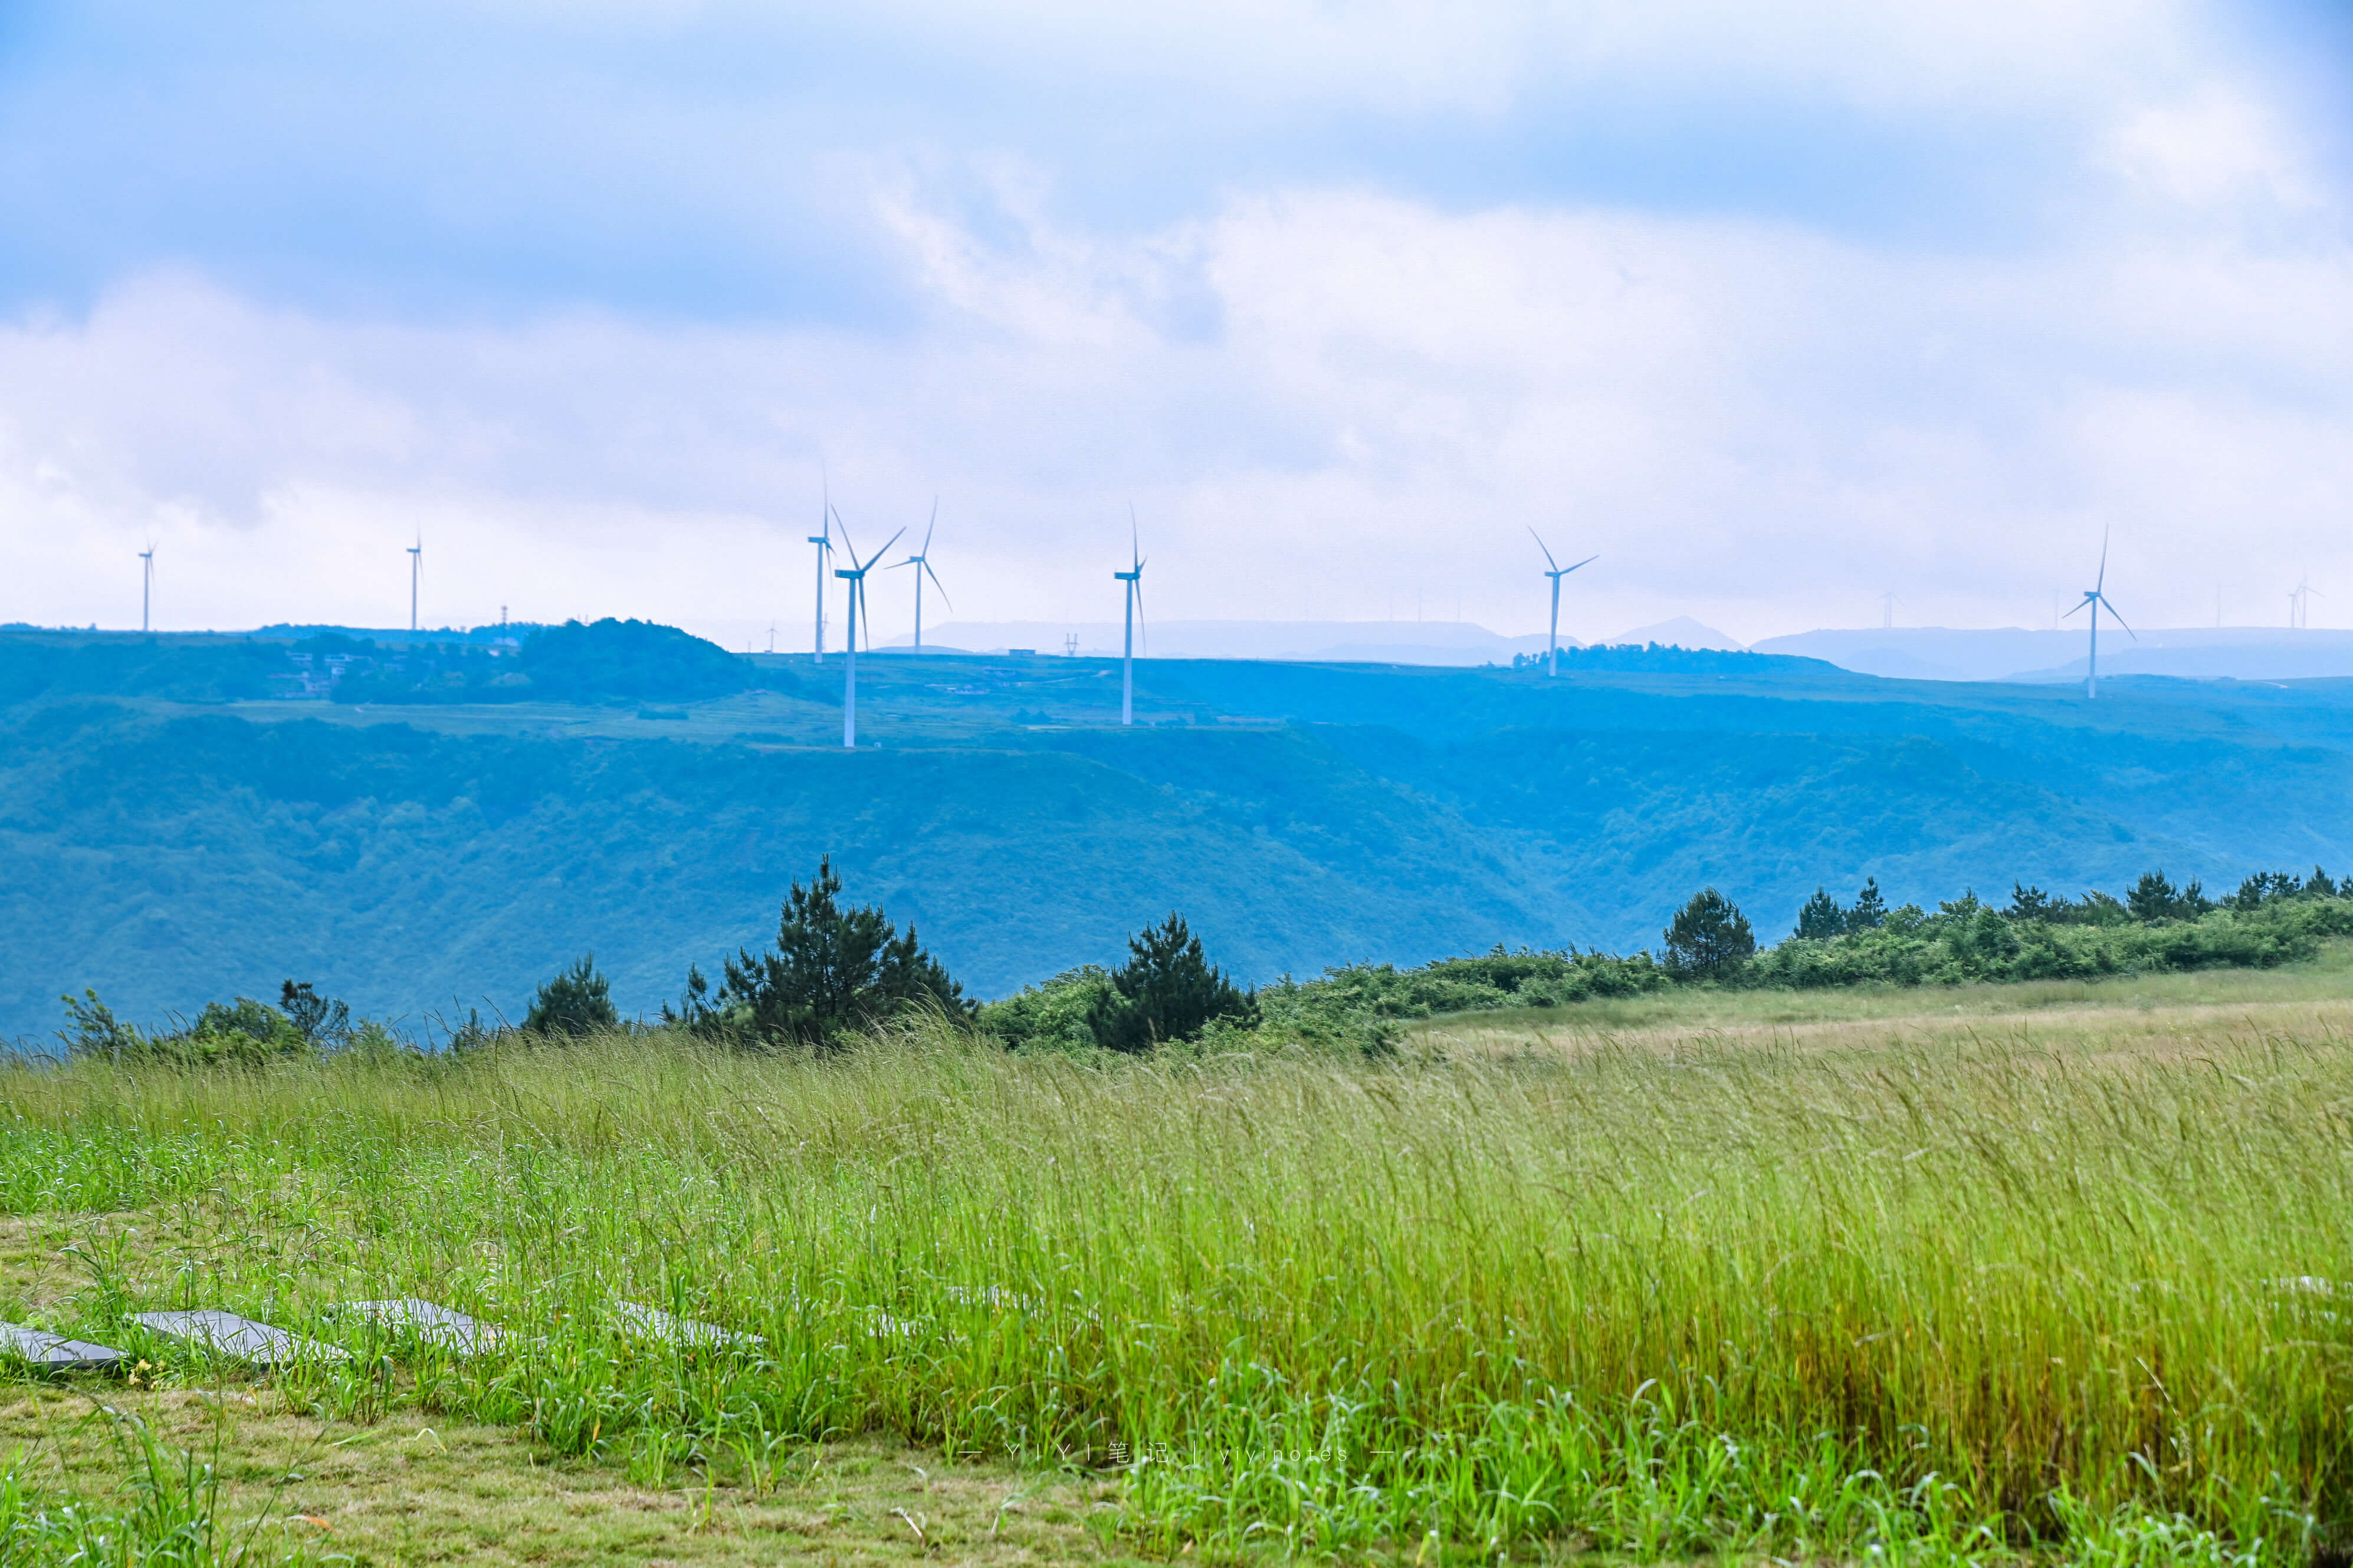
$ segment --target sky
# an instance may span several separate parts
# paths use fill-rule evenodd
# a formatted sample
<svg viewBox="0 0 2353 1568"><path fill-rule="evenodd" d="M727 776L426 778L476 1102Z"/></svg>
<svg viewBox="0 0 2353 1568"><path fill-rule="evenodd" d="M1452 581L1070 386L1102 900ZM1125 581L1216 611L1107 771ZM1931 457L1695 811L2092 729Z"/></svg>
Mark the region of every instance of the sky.
<svg viewBox="0 0 2353 1568"><path fill-rule="evenodd" d="M1598 554L1564 596L1564 632L1587 637L1685 614L1747 640L1822 626L2044 626L2108 553L2108 592L2141 625L2280 624L2307 576L2312 626L2353 625L2353 8L2316 0L1599 0L1581 5L1232 0L1147 6L1029 0L753 5L669 0L420 0L400 6L0 0L0 621L137 626L141 549L153 546L159 627L406 624L409 544L422 540L427 626L638 615L745 647L809 645L816 528L828 495L861 552L920 538L936 504L933 621L1113 620L1133 512L1157 619L1468 619L1513 635L1544 629L1547 592L1532 529L1565 559ZM878 641L907 630L912 573L877 573L869 605Z"/></svg>

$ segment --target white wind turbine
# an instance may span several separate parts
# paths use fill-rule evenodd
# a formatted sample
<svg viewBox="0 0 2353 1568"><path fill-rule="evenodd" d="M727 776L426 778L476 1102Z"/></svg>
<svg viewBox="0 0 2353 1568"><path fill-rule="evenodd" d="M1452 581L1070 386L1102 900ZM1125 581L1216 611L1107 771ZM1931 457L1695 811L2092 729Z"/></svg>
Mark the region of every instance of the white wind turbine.
<svg viewBox="0 0 2353 1568"><path fill-rule="evenodd" d="M2087 670L2087 699L2096 699L2096 668L2098 616L2103 607L2137 642L2137 636L2104 595L2105 564L2109 542L2105 532L2099 571L2094 588L2084 592L2083 597L2074 608L2066 613L2069 617L2089 606L2091 611L2089 657Z"/></svg>
<svg viewBox="0 0 2353 1568"><path fill-rule="evenodd" d="M154 549L151 540L148 548L138 553L142 562L142 631L143 635L151 630L152 591Z"/></svg>
<svg viewBox="0 0 2353 1568"><path fill-rule="evenodd" d="M807 536L807 542L817 547L815 626L813 637L814 662L821 665L824 642L825 584L828 556L834 547L830 539L830 529L834 514L829 502L829 481L821 501L821 520L824 527L819 536Z"/></svg>
<svg viewBox="0 0 2353 1568"><path fill-rule="evenodd" d="M1590 556L1566 568L1560 568L1539 535L1531 527L1530 531L1546 559L1551 588L1551 608L1548 636L1547 677L1557 676L1557 627L1562 578L1597 559L1598 555Z"/></svg>
<svg viewBox="0 0 2353 1568"><path fill-rule="evenodd" d="M418 628L418 596L421 575L421 531L416 536L416 542L405 552L412 557L412 597L410 625L409 628L413 635Z"/></svg>
<svg viewBox="0 0 2353 1568"><path fill-rule="evenodd" d="M2318 595L2318 591L2311 587L2307 576L2300 576L2298 584L2291 594L2291 612L2290 627L2295 629L2308 629L2309 597Z"/></svg>
<svg viewBox="0 0 2353 1568"><path fill-rule="evenodd" d="M934 585L941 587L944 601L953 607L929 563L928 552L936 522L937 501L936 497L923 547L889 569L895 569L911 565L916 567L914 618L913 651L920 654L922 644L923 583L927 575Z"/></svg>
<svg viewBox="0 0 2353 1568"><path fill-rule="evenodd" d="M1131 726L1133 721L1133 664L1135 629L1141 616L1141 575L1145 562L1141 556L1134 511L1131 502L1132 566L1130 570L1113 574L1124 584L1124 605L1125 626L1124 644L1122 726Z"/></svg>
<svg viewBox="0 0 2353 1568"><path fill-rule="evenodd" d="M844 522L842 549L853 563L850 569L835 569L834 575L849 582L844 714L844 748L854 749L856 742L856 683L859 612L863 605L864 579L876 560L904 532L903 529L894 532L882 547L860 562Z"/></svg>

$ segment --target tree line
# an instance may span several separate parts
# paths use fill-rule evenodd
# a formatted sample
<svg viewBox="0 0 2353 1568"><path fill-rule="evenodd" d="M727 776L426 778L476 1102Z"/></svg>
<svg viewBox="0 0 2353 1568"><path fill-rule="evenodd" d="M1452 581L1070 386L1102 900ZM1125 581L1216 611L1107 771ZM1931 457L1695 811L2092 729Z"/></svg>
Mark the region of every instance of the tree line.
<svg viewBox="0 0 2353 1568"><path fill-rule="evenodd" d="M1134 1055L1178 1045L1278 1039L1378 1053L1396 1044L1400 1020L1449 1012L1565 1005L1690 985L1800 988L2059 978L2222 966L2266 967L2313 955L2328 938L2353 934L2353 889L2326 873L2256 872L2221 900L2150 870L2121 899L2093 889L2073 899L2020 883L1999 909L1968 890L1930 910L1910 903L1890 908L1873 878L1847 903L1818 887L1786 940L1760 948L1751 921L1717 888L1704 888L1675 912L1653 952L1504 950L1408 967L1366 963L1335 966L1314 978L1244 987L1216 964L1179 912L1132 936L1120 963L1083 965L993 1002L976 1002L910 925L902 931L880 905L851 903L828 856L807 883L789 884L772 945L721 957L715 982L697 962L657 1023L623 1020L592 954L585 954L538 986L520 1024L484 1024L476 1011L436 1043L463 1051L512 1037L551 1042L644 1028L667 1028L733 1049L829 1051L913 1016L938 1019L1012 1047L1094 1049ZM289 978L275 1005L243 996L155 1031L123 1023L90 991L64 998L69 1026L58 1036L69 1055L191 1065L249 1063L326 1051L407 1049L394 1029Z"/></svg>
<svg viewBox="0 0 2353 1568"><path fill-rule="evenodd" d="M2226 898L2211 899L2195 879L2179 887L2160 869L2145 872L2122 899L2094 889L2073 899L2015 882L2006 907L1989 906L1971 889L1929 911L1914 903L1890 909L1873 878L1844 905L1821 886L1807 900L1788 940L1762 951L1738 906L1712 886L1693 896L1662 933L1662 965L1672 980L1807 987L1869 983L2083 977L2106 973L2222 966L2265 966L2312 954L2322 939L2353 931L2353 891L2316 866L2307 877L2277 870L2249 875Z"/></svg>

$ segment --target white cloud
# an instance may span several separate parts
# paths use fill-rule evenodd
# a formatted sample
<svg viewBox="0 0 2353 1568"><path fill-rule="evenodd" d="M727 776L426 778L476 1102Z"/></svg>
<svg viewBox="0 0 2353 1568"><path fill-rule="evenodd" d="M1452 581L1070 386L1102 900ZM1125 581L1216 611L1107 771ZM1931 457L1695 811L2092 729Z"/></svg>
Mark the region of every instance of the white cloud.
<svg viewBox="0 0 2353 1568"><path fill-rule="evenodd" d="M2128 113L2106 138L2102 162L2150 193L2174 202L2201 207L2244 201L2261 202L2291 213L2308 214L2331 205L2310 172L2291 133L2274 110L2248 88L2206 82L2186 99L2147 105Z"/></svg>
<svg viewBox="0 0 2353 1568"><path fill-rule="evenodd" d="M136 616L135 547L153 531L165 624L226 626L286 619L398 620L411 531L427 533L428 621L647 614L745 642L806 639L806 533L823 473L865 545L943 498L940 560L959 616L1101 618L1130 498L1146 521L1157 616L1349 616L1461 611L1505 631L1540 626L1543 599L1525 528L1604 561L1573 587L1570 626L1588 631L1688 613L1745 637L1863 620L1888 587L1915 620L2031 623L2112 527L2119 592L2150 622L2204 619L2216 581L2267 613L2276 578L2353 583L2340 500L2353 487L2353 246L2308 226L2283 242L2263 228L2139 222L2129 194L2034 254L1957 258L1881 251L1781 223L1517 204L1459 212L1358 188L1235 194L1215 213L1132 239L1056 225L1018 166L998 163L993 237L947 215L913 174L877 182L874 202L923 309L913 326L871 331L663 322L572 310L522 323L427 326L269 308L189 273L154 272L116 287L84 319L30 318L0 334L0 533L22 566L0 617L118 624ZM903 628L905 607L877 593L881 634Z"/></svg>

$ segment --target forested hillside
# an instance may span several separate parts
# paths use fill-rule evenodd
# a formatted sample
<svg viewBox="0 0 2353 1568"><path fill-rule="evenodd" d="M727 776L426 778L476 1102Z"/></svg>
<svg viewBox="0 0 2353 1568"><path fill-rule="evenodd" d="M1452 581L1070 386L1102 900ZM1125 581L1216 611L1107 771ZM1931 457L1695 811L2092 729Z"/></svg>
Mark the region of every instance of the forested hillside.
<svg viewBox="0 0 2353 1568"><path fill-rule="evenodd" d="M856 897L881 900L983 996L1117 953L1127 932L1179 908L1242 978L1260 981L1361 959L1413 962L1502 944L1642 947L1701 884L1722 886L1774 937L1820 883L1849 890L1873 876L1892 901L1936 901L1971 885L1998 900L2015 880L2118 891L2150 867L2229 887L2248 870L2353 862L2353 685L2117 682L2094 705L2066 690L1882 681L1802 660L1629 649L1579 650L1565 673L1164 661L1139 665L1139 728L1117 729L1117 666L1090 659L877 657L861 660L860 751L839 748L839 667L758 658L723 667L694 648L617 666L596 637L505 660L297 643L0 635L0 913L10 935L0 975L0 1033L27 1037L57 1026L59 992L92 984L132 1018L311 979L371 1015L519 1007L537 981L592 949L629 1013L675 996L690 961L763 939L786 883L831 852ZM296 658L315 688L332 650L352 683L297 699Z"/></svg>

